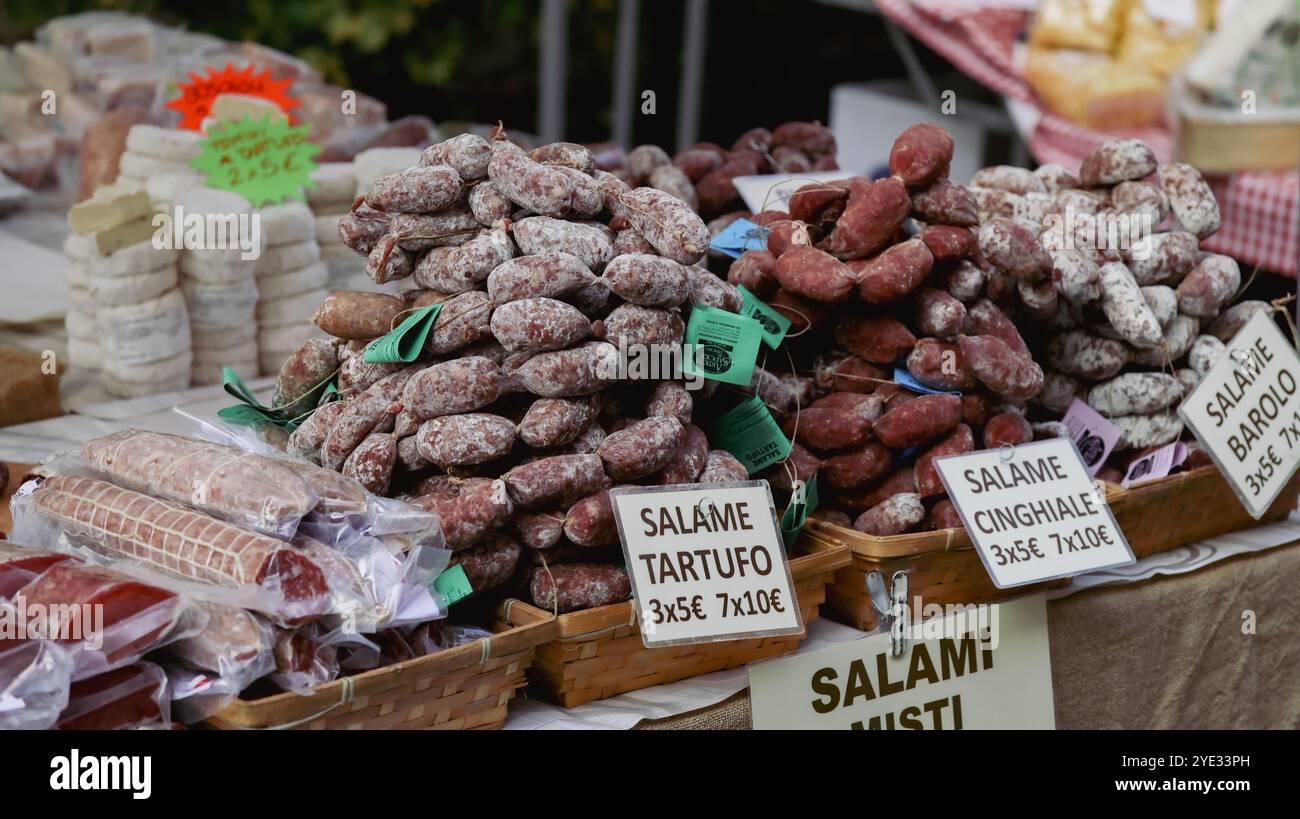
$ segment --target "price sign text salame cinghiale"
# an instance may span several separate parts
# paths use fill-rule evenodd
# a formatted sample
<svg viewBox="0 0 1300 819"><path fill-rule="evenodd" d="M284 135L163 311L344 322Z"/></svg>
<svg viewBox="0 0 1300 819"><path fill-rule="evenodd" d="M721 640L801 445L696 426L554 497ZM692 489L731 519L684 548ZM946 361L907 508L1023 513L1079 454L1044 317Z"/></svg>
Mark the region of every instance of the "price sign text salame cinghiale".
<svg viewBox="0 0 1300 819"><path fill-rule="evenodd" d="M996 586L1005 588L1132 562L1134 558L1106 503L1102 491L1092 482L1074 444L1067 439L1054 439L1005 450L988 450L935 460L936 468Z"/></svg>

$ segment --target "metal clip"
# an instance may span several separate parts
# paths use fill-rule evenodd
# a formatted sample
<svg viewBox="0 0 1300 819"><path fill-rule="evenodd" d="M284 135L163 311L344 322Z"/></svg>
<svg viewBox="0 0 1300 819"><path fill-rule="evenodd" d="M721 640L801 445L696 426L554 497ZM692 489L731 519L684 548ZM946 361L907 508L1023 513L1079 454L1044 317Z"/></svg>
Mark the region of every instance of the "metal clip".
<svg viewBox="0 0 1300 819"><path fill-rule="evenodd" d="M906 632L908 621L906 605L908 597L908 580L904 571L897 571L892 575L890 591L886 592L883 576L879 571L870 571L866 577L866 587L878 622L891 633L891 657L902 657L906 652L907 641Z"/></svg>
<svg viewBox="0 0 1300 819"><path fill-rule="evenodd" d="M896 658L903 656L906 652L907 642L906 631L908 624L907 610L908 588L908 577L903 571L898 571L893 574L891 593L892 598L891 615L892 619L891 628L891 656Z"/></svg>
<svg viewBox="0 0 1300 819"><path fill-rule="evenodd" d="M801 480L797 480L792 484L790 505L794 506L798 505L802 505L806 503L806 483Z"/></svg>

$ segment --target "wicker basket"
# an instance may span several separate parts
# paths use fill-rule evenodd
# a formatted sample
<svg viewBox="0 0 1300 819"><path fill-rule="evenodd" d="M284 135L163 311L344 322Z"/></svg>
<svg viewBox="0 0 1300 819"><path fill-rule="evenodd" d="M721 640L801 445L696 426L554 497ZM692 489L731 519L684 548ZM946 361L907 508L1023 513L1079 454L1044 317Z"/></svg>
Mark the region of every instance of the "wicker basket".
<svg viewBox="0 0 1300 819"><path fill-rule="evenodd" d="M524 617L500 607L493 637L317 686L310 697L288 692L256 700L237 700L206 722L213 727L224 729L495 729L504 726L509 699L526 683L525 672L533 660L537 646L554 638L557 625L549 618Z"/></svg>
<svg viewBox="0 0 1300 819"><path fill-rule="evenodd" d="M874 569L888 577L897 571L907 571L911 598L920 597L925 604L963 604L986 603L1034 590L1068 585L1069 578L1000 590L994 585L977 553L963 530L956 529L886 537L878 537L810 519L806 531L809 537L849 548L852 556L851 565L838 571L826 592L832 618L866 631L876 630L877 623L866 585L866 575Z"/></svg>
<svg viewBox="0 0 1300 819"><path fill-rule="evenodd" d="M568 707L664 683L731 668L795 650L807 634L790 635L654 648L644 647L636 622L631 601L558 616L558 637L537 649L537 658L527 673L534 688L545 697ZM848 551L840 546L802 537L796 548L807 553L790 559L789 567L805 625L819 616L819 608L825 599L825 588L836 570L849 565ZM507 612L516 620L522 615L532 622L548 622L552 614L517 600Z"/></svg>
<svg viewBox="0 0 1300 819"><path fill-rule="evenodd" d="M1128 488L1115 510L1117 519L1137 558L1170 550L1233 531L1282 520L1295 508L1300 488L1300 471L1296 474L1262 518L1257 521L1248 513L1216 466L1208 465Z"/></svg>
<svg viewBox="0 0 1300 819"><path fill-rule="evenodd" d="M959 528L883 537L874 536L810 518L805 529L806 536L830 545L847 547L852 555L851 565L837 572L826 592L833 618L865 631L875 630L877 625L873 607L866 588L866 575L876 569L887 577L900 570L909 573L909 594L914 599L919 596L924 604L965 604L988 603L1037 589L1061 587L1069 584L1069 578L1003 590L995 586L964 529ZM1109 484L1106 499L1118 518L1125 491Z"/></svg>

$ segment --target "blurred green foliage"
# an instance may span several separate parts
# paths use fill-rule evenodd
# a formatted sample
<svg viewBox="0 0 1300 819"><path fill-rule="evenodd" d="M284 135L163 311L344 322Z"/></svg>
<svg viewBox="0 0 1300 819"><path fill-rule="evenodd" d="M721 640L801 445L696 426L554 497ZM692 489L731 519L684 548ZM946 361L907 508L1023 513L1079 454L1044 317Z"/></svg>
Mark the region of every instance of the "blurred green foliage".
<svg viewBox="0 0 1300 819"><path fill-rule="evenodd" d="M38 27L53 17L82 11L114 9L143 14L163 24L177 25L236 41L252 40L295 55L319 69L329 82L375 95L389 104L392 115L423 112L437 119L485 119L485 110L497 106L493 115L533 119L540 0L210 0L182 5L161 0L0 0L0 42L10 43L31 38ZM571 77L585 71L585 82L604 85L607 98L617 0L570 0Z"/></svg>

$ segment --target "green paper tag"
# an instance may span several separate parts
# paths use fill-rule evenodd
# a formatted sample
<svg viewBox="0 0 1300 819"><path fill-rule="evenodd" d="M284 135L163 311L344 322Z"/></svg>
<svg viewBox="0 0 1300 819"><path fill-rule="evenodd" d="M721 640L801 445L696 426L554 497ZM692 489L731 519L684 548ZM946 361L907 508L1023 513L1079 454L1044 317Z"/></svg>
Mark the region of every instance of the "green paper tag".
<svg viewBox="0 0 1300 819"><path fill-rule="evenodd" d="M751 381L762 337L762 326L755 320L707 306L696 306L692 308L684 340L683 372L689 376L702 377L741 386L748 386ZM696 345L702 348L702 367L697 363Z"/></svg>
<svg viewBox="0 0 1300 819"><path fill-rule="evenodd" d="M287 432L292 432L312 414L307 412L296 418L287 418L284 410L265 406L256 399L251 391L232 368L222 367L223 388L227 393L242 403L217 411L218 417L233 424L258 427L268 423L284 428ZM318 399L318 405L334 400L339 394L338 389L334 382L330 381L320 392L324 400Z"/></svg>
<svg viewBox="0 0 1300 819"><path fill-rule="evenodd" d="M792 547L802 530L808 517L819 505L816 475L814 474L810 480L803 484L802 498L798 497L799 493L793 493L790 501L781 518L781 532L787 550Z"/></svg>
<svg viewBox="0 0 1300 819"><path fill-rule="evenodd" d="M363 352L363 361L367 363L413 363L422 350L443 304L437 303L420 309L409 316L394 330L370 343Z"/></svg>
<svg viewBox="0 0 1300 819"><path fill-rule="evenodd" d="M769 465L784 459L791 452L791 445L766 406L758 396L754 396L718 419L714 425L710 439L714 445L731 453L744 465L751 475Z"/></svg>
<svg viewBox="0 0 1300 819"><path fill-rule="evenodd" d="M221 419L237 425L257 427L267 424L273 424L279 426L286 426L287 422L279 418L269 410L242 403L220 409L216 414Z"/></svg>
<svg viewBox="0 0 1300 819"><path fill-rule="evenodd" d="M433 586L436 591L443 595L449 606L454 604L472 595L473 591L462 565L456 565L447 569L434 580Z"/></svg>
<svg viewBox="0 0 1300 819"><path fill-rule="evenodd" d="M743 298L741 314L758 322L761 328L763 342L771 349L776 349L781 343L793 322L763 302L742 285L736 285Z"/></svg>
<svg viewBox="0 0 1300 819"><path fill-rule="evenodd" d="M228 394L244 403L269 412L270 408L266 407L259 402L234 369L227 367L222 367L223 388Z"/></svg>
<svg viewBox="0 0 1300 819"><path fill-rule="evenodd" d="M224 121L211 127L201 144L202 153L190 163L193 168L207 174L206 184L210 187L232 191L249 200L254 207L279 203L286 199L306 200L302 189L315 186L308 176L317 166L313 158L322 148L308 141L311 125L292 126L283 121L272 120L269 114L256 122L246 115L241 121Z"/></svg>

